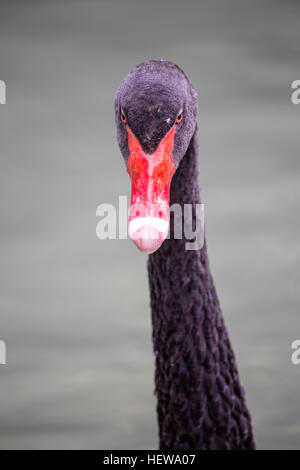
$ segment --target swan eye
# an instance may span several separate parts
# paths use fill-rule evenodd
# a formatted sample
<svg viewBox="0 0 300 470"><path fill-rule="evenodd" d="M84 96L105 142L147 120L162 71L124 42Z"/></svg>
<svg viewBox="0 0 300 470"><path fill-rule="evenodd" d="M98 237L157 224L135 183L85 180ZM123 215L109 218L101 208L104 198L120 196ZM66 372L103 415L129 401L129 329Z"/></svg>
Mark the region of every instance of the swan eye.
<svg viewBox="0 0 300 470"><path fill-rule="evenodd" d="M125 114L121 111L121 119L124 124L127 122Z"/></svg>
<svg viewBox="0 0 300 470"><path fill-rule="evenodd" d="M178 124L182 121L183 117L183 112L182 112L177 116L176 123L177 124Z"/></svg>

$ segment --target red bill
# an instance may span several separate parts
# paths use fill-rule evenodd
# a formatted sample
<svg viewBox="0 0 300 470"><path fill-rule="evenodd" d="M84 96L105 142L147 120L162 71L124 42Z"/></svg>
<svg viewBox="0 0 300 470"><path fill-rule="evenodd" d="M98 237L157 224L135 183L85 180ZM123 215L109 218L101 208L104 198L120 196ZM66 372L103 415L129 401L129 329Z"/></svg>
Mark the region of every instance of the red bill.
<svg viewBox="0 0 300 470"><path fill-rule="evenodd" d="M127 171L131 179L131 204L130 208L128 232L130 237L139 249L145 253L153 253L159 248L168 235L169 225L169 199L171 179L175 171L175 167L172 156L175 131L174 125L161 141L155 152L149 155L144 152L139 142L129 127L127 125L129 151L130 153L127 165Z"/></svg>

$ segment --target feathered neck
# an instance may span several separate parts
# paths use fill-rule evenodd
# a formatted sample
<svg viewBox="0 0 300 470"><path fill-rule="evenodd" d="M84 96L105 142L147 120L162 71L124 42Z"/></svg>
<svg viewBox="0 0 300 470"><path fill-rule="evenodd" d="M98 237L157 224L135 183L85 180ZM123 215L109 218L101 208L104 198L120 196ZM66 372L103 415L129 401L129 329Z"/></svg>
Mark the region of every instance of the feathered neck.
<svg viewBox="0 0 300 470"><path fill-rule="evenodd" d="M245 396L240 384L235 360L224 323L208 262L206 242L201 250L189 251L185 249L186 239L177 240L172 238L173 232L171 228L171 236L158 251L149 256L148 269L151 297L154 351L156 356L155 387L158 402L157 406L161 449L254 449L254 444L251 426L251 419L245 403ZM195 205L200 202L200 191L198 179L198 153L197 136L195 132L188 149L175 174L171 185L170 204L194 204L193 220L195 223Z"/></svg>

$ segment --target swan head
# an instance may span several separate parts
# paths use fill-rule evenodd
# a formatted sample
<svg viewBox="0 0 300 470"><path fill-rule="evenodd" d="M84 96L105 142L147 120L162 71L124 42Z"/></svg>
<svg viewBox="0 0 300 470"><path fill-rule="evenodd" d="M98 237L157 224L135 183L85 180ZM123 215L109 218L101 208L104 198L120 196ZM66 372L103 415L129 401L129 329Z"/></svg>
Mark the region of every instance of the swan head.
<svg viewBox="0 0 300 470"><path fill-rule="evenodd" d="M126 165L127 171L131 179L131 201L128 232L130 237L139 249L146 253L153 253L159 248L168 235L169 225L169 199L171 180L185 153L196 128L197 106L197 95L190 81L179 67L170 62L153 60L139 65L130 72L123 81L115 97L115 115L118 143Z"/></svg>

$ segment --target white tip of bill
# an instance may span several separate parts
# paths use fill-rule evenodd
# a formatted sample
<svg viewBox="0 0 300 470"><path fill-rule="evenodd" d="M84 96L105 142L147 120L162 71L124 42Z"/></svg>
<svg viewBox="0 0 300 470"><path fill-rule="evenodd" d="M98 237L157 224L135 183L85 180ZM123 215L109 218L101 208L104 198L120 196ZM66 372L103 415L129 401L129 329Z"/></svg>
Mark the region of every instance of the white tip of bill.
<svg viewBox="0 0 300 470"><path fill-rule="evenodd" d="M130 237L136 245L141 251L145 253L150 254L156 251L161 245L166 238L168 234L169 224L167 220L160 218L152 217L137 217L133 219L129 222L128 231Z"/></svg>

